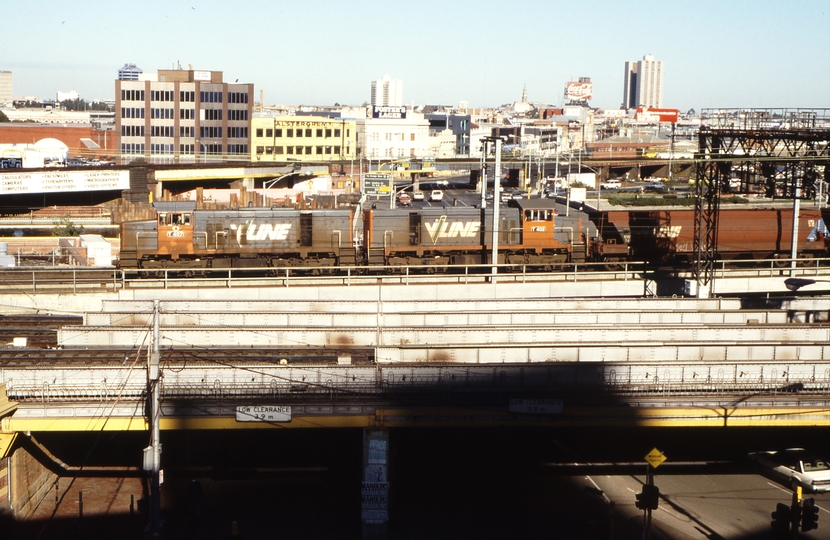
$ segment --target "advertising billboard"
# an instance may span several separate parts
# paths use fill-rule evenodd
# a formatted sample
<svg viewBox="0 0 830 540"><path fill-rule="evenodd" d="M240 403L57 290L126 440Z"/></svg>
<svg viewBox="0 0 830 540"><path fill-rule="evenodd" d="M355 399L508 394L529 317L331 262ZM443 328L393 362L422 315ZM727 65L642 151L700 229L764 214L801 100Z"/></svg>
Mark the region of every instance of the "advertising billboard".
<svg viewBox="0 0 830 540"><path fill-rule="evenodd" d="M582 80L578 81L571 81L566 83L565 92L565 99L571 101L587 101L592 99L592 82L589 80Z"/></svg>
<svg viewBox="0 0 830 540"><path fill-rule="evenodd" d="M657 123L665 122L666 123L677 123L679 118L679 110L677 109L654 108L644 107L637 107L635 120L640 122Z"/></svg>
<svg viewBox="0 0 830 540"><path fill-rule="evenodd" d="M67 171L11 173L0 174L0 194L97 191L110 190L122 190L129 189L129 170L111 170L96 168L91 168L87 171Z"/></svg>
<svg viewBox="0 0 830 540"><path fill-rule="evenodd" d="M406 119L406 106L372 106L367 111L371 118L384 119Z"/></svg>

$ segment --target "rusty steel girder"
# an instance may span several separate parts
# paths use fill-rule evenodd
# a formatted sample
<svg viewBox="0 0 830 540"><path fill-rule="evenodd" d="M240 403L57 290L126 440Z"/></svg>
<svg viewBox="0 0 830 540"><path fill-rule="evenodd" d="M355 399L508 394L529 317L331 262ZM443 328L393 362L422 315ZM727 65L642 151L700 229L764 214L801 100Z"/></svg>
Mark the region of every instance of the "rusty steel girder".
<svg viewBox="0 0 830 540"><path fill-rule="evenodd" d="M695 161L696 178L695 227L695 277L699 285L709 285L714 277L714 268L717 255L717 234L720 199L724 194L761 194L772 199L803 200L827 199L827 192L824 186L830 183L830 109L775 109L751 110L719 109L702 112L703 124L699 132L699 149Z"/></svg>

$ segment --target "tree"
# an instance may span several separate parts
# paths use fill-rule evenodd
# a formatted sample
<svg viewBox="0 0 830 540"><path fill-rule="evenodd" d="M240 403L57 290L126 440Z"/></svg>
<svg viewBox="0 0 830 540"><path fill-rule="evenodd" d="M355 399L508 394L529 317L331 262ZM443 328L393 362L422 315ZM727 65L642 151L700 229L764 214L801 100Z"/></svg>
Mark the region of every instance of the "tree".
<svg viewBox="0 0 830 540"><path fill-rule="evenodd" d="M58 221L53 223L54 227L52 231L52 236L61 237L74 237L84 233L84 227L81 225L76 225L72 222L70 214L66 214Z"/></svg>

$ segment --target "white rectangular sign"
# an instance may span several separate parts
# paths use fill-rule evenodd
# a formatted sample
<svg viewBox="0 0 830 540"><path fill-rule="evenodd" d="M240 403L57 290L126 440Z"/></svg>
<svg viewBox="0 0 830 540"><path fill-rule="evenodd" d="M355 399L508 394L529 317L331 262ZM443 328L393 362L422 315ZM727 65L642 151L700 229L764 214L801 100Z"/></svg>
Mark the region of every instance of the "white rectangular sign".
<svg viewBox="0 0 830 540"><path fill-rule="evenodd" d="M509 412L532 414L561 414L563 411L563 401L555 399L543 399L539 400L529 399L511 399L509 403Z"/></svg>
<svg viewBox="0 0 830 540"><path fill-rule="evenodd" d="M292 418L291 406L261 405L236 406L236 421L241 422L289 422Z"/></svg>
<svg viewBox="0 0 830 540"><path fill-rule="evenodd" d="M58 170L47 172L28 172L0 173L0 194L64 192L95 191L104 190L122 190L129 189L129 170L118 170L91 168L87 171L62 171Z"/></svg>

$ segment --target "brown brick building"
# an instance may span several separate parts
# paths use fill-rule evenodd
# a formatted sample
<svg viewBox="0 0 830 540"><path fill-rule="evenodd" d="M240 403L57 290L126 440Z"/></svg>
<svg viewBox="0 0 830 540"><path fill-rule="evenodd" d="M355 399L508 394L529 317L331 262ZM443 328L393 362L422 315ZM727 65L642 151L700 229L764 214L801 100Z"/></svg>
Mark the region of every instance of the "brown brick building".
<svg viewBox="0 0 830 540"><path fill-rule="evenodd" d="M116 137L114 131L97 130L90 126L70 126L10 123L0 124L0 144L33 144L42 139L51 138L57 139L67 145L70 157L82 156L87 158L110 159L115 159Z"/></svg>

